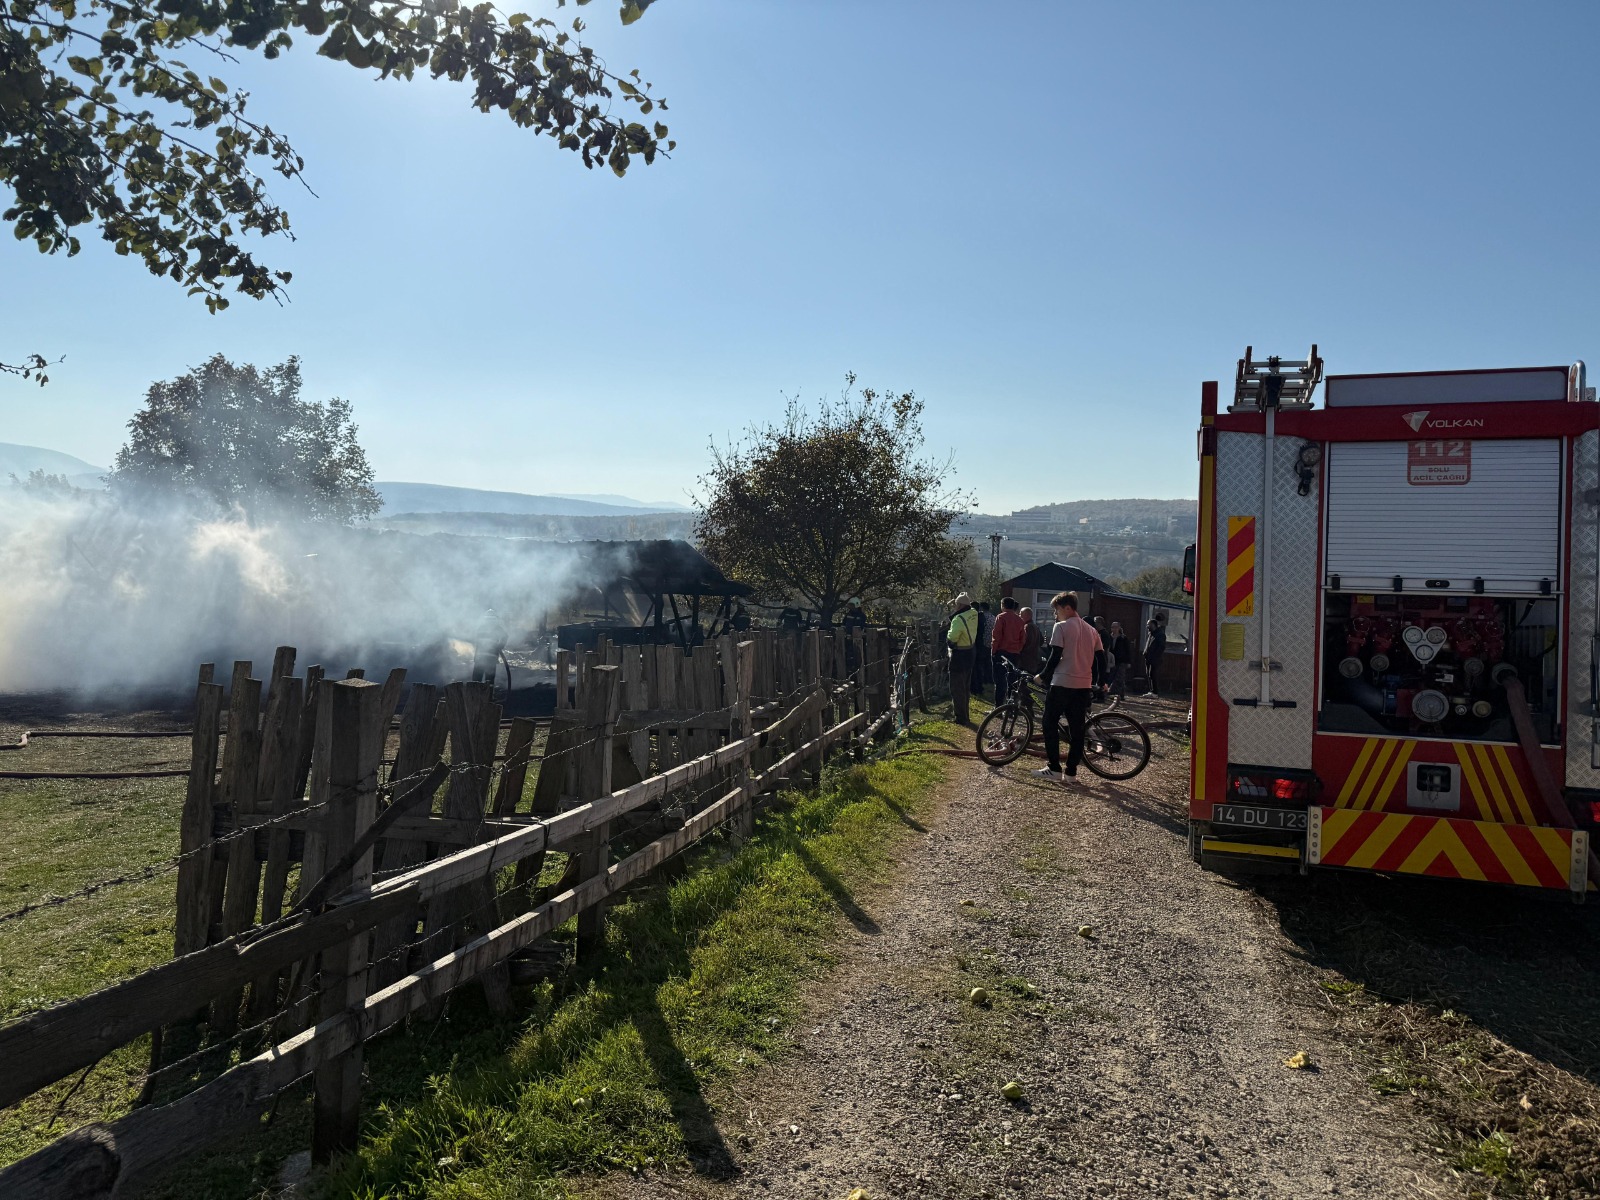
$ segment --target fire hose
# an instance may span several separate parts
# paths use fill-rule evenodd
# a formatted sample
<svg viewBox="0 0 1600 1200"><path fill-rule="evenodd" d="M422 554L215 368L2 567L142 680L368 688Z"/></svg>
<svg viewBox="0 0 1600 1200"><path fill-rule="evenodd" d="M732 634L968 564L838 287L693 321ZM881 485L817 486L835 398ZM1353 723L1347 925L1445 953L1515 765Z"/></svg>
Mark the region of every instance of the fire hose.
<svg viewBox="0 0 1600 1200"><path fill-rule="evenodd" d="M1524 689L1520 679L1513 677L1506 681L1504 688L1520 747L1532 773L1547 818L1556 827L1574 830L1576 825L1541 749ZM1600 883L1600 854L1591 846L1588 856L1588 874L1590 879Z"/></svg>

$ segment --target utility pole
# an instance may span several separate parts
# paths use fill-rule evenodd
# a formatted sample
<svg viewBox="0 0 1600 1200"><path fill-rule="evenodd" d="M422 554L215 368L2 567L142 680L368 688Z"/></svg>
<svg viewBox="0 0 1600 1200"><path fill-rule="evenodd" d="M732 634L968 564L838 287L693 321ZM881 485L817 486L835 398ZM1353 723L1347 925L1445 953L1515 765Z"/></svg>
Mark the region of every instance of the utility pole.
<svg viewBox="0 0 1600 1200"><path fill-rule="evenodd" d="M1001 569L1000 546L1002 541L1006 540L1006 534L998 532L993 532L988 535L991 545L990 571L994 579L998 583Z"/></svg>

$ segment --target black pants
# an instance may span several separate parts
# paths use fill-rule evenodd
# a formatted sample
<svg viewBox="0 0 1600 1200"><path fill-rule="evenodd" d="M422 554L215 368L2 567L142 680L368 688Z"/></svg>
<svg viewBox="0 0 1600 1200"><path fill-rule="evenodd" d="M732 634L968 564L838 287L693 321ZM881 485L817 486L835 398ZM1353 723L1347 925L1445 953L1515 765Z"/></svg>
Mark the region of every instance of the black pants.
<svg viewBox="0 0 1600 1200"><path fill-rule="evenodd" d="M1157 681L1164 652L1146 652L1145 661L1149 682L1148 691L1153 693L1159 691Z"/></svg>
<svg viewBox="0 0 1600 1200"><path fill-rule="evenodd" d="M996 706L1004 704L1009 693L1009 685L1011 681L1011 672L1008 664L1012 661L1009 656L1001 652L993 652L993 670L996 692Z"/></svg>
<svg viewBox="0 0 1600 1200"><path fill-rule="evenodd" d="M1059 723L1064 716L1068 727L1069 751L1065 766L1066 776L1075 776L1083 757L1086 723L1091 702L1092 688L1073 689L1051 686L1046 698L1043 718L1045 742L1049 767L1056 772L1061 770L1059 739Z"/></svg>
<svg viewBox="0 0 1600 1200"><path fill-rule="evenodd" d="M974 657L974 648L960 648L950 647L949 654L950 679L955 721L959 724L965 725L970 723L969 700Z"/></svg>

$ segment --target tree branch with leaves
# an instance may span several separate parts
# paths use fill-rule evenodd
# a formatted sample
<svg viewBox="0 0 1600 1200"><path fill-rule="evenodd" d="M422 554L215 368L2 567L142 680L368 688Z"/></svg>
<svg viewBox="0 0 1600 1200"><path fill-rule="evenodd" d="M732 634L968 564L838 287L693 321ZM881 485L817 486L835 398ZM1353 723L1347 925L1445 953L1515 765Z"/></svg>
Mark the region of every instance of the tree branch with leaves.
<svg viewBox="0 0 1600 1200"><path fill-rule="evenodd" d="M455 0L229 0L0 0L0 180L14 195L0 219L43 252L79 253L78 228L91 225L122 254L140 259L153 274L172 278L214 311L226 307L229 287L251 298L280 297L291 276L259 260L244 244L244 234L292 236L288 213L268 192L267 175L304 185L305 163L284 135L255 118L246 93L178 58L198 53L228 64L243 50L276 59L302 34L315 42L319 54L385 78L411 79L418 71L472 86L472 105L483 112L503 112L518 126L551 137L590 167L607 165L619 176L638 158L647 163L673 148L665 124L638 120L667 107L634 72L619 75L577 37L586 27L579 17L563 30L551 18L502 13L489 2L466 7ZM627 0L620 13L625 24L637 19L653 0Z"/></svg>

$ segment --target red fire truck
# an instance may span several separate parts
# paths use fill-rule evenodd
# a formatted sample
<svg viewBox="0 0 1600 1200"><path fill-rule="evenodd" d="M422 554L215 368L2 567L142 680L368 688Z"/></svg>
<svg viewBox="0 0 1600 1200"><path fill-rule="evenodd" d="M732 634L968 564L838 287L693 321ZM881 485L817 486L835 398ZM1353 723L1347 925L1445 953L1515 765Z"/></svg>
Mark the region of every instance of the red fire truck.
<svg viewBox="0 0 1600 1200"><path fill-rule="evenodd" d="M1346 869L1473 880L1571 892L1578 900L1600 880L1590 841L1600 819L1600 552L1600 409L1581 362L1569 367L1327 376L1315 346L1303 361L1240 359L1232 403L1221 412L1216 382L1202 385L1198 534L1189 576L1194 592L1190 849L1196 860L1211 868Z"/></svg>

